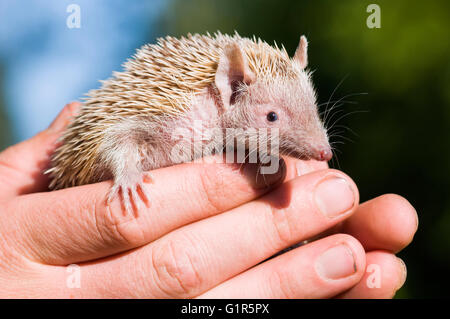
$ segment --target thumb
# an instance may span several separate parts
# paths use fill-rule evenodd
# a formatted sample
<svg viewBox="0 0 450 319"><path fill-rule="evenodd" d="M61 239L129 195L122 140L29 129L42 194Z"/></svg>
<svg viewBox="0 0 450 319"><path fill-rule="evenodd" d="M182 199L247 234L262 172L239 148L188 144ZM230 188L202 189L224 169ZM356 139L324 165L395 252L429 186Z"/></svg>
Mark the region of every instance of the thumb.
<svg viewBox="0 0 450 319"><path fill-rule="evenodd" d="M77 102L68 103L48 128L29 139L18 144L12 146L0 153L0 193L3 198L47 190L48 181L48 177L42 173L49 167L51 155L57 146L58 140L62 133L78 110L81 104Z"/></svg>

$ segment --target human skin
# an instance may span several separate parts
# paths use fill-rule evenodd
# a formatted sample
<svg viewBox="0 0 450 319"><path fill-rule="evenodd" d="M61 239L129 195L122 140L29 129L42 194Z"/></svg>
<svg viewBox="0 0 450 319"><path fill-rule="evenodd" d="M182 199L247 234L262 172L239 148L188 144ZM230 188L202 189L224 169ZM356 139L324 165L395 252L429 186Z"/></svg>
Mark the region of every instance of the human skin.
<svg viewBox="0 0 450 319"><path fill-rule="evenodd" d="M262 178L254 164L237 165L187 163L152 171L152 182L144 185L151 195L150 202L136 214L125 214L119 198L107 206L105 200L112 181L47 192L48 178L41 173L49 164L50 155L57 145L57 139L79 107L79 103L71 103L65 107L49 128L30 139L0 152L0 291L0 297L13 298L278 298L391 298L406 280L406 266L394 255L411 242L418 225L416 210L401 196L389 194L381 196L359 205L358 188L348 176L319 162L304 162L288 158L282 164L278 174ZM270 257L297 243L312 238L316 240L270 259ZM375 273L366 271L368 265L375 265L379 281L375 288L370 283ZM80 284L69 284L76 274ZM80 268L67 267L76 263Z"/></svg>

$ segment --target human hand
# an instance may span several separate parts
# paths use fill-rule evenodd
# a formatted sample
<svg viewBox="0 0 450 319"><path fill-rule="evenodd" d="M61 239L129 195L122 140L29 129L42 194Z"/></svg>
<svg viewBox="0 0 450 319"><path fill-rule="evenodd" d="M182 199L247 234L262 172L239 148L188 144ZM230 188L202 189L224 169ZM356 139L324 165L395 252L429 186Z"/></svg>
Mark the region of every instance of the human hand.
<svg viewBox="0 0 450 319"><path fill-rule="evenodd" d="M394 255L410 244L418 227L418 217L416 211L407 200L397 194L386 194L368 201L360 205L352 216L314 238L321 238L334 234L345 233L353 236L362 244L366 252L366 272L359 283L344 293L336 297L343 298L392 298L397 290L401 288L406 279L407 271L405 263ZM328 163L314 161L304 162L289 158L286 161L289 173L286 180L293 178L298 175L307 174L313 171L328 168Z"/></svg>
<svg viewBox="0 0 450 319"><path fill-rule="evenodd" d="M152 171L154 183L146 186L152 196L151 205L136 216L124 214L119 200L106 207L105 199L112 182L105 182L46 193L47 177L42 175L57 140L78 104L73 103L66 107L50 127L31 139L10 148L0 154L0 279L3 297L83 298L145 297L150 298L183 297L319 298L326 297L390 297L404 280L404 270L393 254L408 244L416 229L415 211L404 199L391 195L377 198L358 207L358 191L351 179L341 172L333 170L313 171L318 163L288 160L279 173L263 179L257 175L257 165L247 164L241 170L232 165L201 165L189 163ZM346 234L330 235L266 261L270 256L298 242L337 228ZM369 289L365 283L365 265L378 264L381 269L380 289ZM67 264L79 264L80 286L68 286ZM344 213L327 218L322 212L327 206ZM296 177L296 165L302 165L302 176ZM323 197L315 191L325 184ZM286 175L289 180L275 189Z"/></svg>

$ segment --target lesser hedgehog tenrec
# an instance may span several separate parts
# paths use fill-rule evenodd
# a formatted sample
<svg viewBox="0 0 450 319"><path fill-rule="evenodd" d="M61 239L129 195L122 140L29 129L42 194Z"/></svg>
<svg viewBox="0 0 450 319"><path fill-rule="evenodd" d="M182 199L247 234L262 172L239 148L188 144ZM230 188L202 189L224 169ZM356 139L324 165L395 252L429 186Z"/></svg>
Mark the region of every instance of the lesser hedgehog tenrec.
<svg viewBox="0 0 450 319"><path fill-rule="evenodd" d="M193 122L200 120L203 128L257 128L266 127L279 129L279 149L281 154L294 156L301 159L329 160L332 155L326 131L317 111L316 96L308 73L305 69L307 62L307 41L303 35L293 58L289 57L285 49L271 46L259 39L244 38L236 34L232 36L217 33L213 36L194 34L179 38L168 37L158 39L157 44L144 45L133 57L124 64L124 72L114 72L111 78L102 82L101 88L89 92L79 113L63 135L61 145L56 151L52 159L52 166L47 172L51 177L50 189L57 189L97 182L112 178L114 182L108 201L114 198L120 191L127 211L131 209L131 201L140 201L138 190L142 183L146 171L175 164L171 152L175 142L172 138L173 131L177 128L193 129ZM191 148L192 141L188 140L183 147Z"/></svg>

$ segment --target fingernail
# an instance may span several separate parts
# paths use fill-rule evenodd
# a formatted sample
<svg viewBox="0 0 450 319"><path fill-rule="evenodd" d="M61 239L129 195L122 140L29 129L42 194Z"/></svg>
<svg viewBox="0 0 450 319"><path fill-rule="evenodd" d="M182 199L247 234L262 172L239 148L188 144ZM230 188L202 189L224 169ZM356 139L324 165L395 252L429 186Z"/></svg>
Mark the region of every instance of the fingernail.
<svg viewBox="0 0 450 319"><path fill-rule="evenodd" d="M283 159L280 158L278 164L278 168L276 172L271 174L263 174L261 171L261 164L245 164L243 170L244 174L249 178L253 185L252 186L256 189L261 189L268 188L272 186L276 185L282 182L286 176L286 165Z"/></svg>
<svg viewBox="0 0 450 319"><path fill-rule="evenodd" d="M328 279L338 279L346 277L351 275L356 272L356 264L353 253L349 247L343 244L330 248L326 251L317 259L316 264L316 270L321 277Z"/></svg>
<svg viewBox="0 0 450 319"><path fill-rule="evenodd" d="M320 211L327 217L332 218L340 215L346 212L353 207L355 200L355 194L346 179L339 177L332 177L321 181L317 186L315 192L315 201Z"/></svg>
<svg viewBox="0 0 450 319"><path fill-rule="evenodd" d="M406 265L403 260L397 257L397 261L399 262L401 269L402 274L396 289L396 291L400 289L404 284L406 280L407 276L407 269Z"/></svg>

